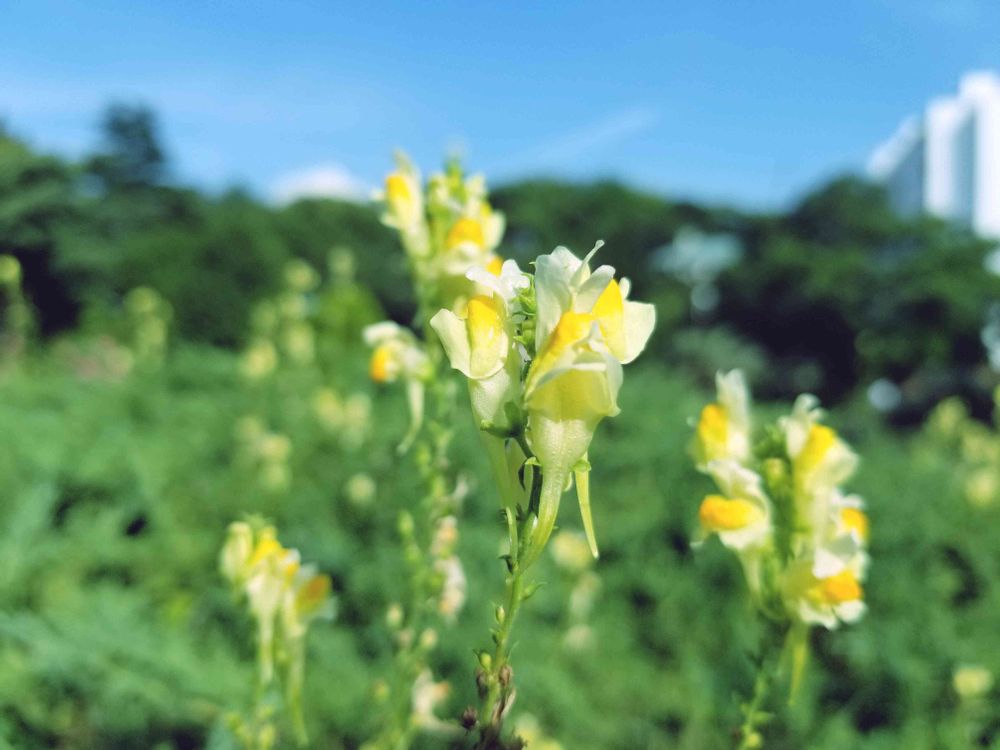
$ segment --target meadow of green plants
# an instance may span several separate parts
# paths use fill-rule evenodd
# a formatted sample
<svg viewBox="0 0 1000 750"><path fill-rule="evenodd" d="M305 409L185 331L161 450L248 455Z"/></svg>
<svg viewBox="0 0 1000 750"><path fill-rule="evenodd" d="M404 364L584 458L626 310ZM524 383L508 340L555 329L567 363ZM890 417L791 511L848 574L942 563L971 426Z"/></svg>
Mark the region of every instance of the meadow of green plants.
<svg viewBox="0 0 1000 750"><path fill-rule="evenodd" d="M0 748L237 748L232 718L255 703L255 633L252 620L218 569L229 523L259 513L331 581L336 617L312 623L308 634L303 704L312 747L361 748L385 722L387 687L397 670L398 636L387 614L411 595L399 514L421 508L420 456L396 450L409 425L403 389L372 383L362 329L386 315L406 324L414 312L401 252L369 206L310 200L275 210L238 193L214 198L168 185L146 114L112 111L101 149L90 162L70 165L0 137L0 253L19 259L24 295L5 289L0 374ZM622 385L620 416L602 423L591 446L593 513L602 553L597 561L558 560L551 543L535 574L544 584L520 614L513 653L518 695L508 720L534 748L732 748L743 701L752 689L758 626L737 561L714 540L693 550L700 501L712 489L689 457L693 428L716 370L743 366L768 415L784 413L794 392L811 389L831 404L829 420L862 457L849 489L865 497L872 527L865 618L835 631L813 628L803 683L791 705L778 691L765 732L767 748L1000 748L1000 716L993 676L1000 673L1000 552L1000 438L990 424L995 379L979 336L998 282L982 265L990 246L942 223L895 220L872 186L847 178L818 191L786 216L754 216L672 203L615 185L520 184L495 191L509 222L502 254L524 260L563 244L582 252L604 237L606 260L634 279L634 295L658 304L658 331ZM502 593L503 518L459 378L449 419L451 463L460 478L457 551L466 579L466 601L454 619L434 624L427 660L438 682L432 715L452 722L477 701L474 651L482 647ZM693 278L648 270L649 255L688 225L742 237L745 257L711 279L718 303L702 310L690 302ZM466 737L437 732L428 711L413 738L413 748L468 747ZM865 389L879 378L897 383L900 399L888 413L872 408ZM560 531L583 531L569 495L558 521Z"/></svg>

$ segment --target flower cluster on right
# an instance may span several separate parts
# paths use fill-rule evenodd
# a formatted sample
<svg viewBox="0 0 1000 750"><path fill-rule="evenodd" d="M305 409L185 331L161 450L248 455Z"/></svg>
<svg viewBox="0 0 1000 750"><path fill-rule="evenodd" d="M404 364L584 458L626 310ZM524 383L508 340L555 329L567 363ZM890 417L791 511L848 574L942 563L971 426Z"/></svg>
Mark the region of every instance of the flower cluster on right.
<svg viewBox="0 0 1000 750"><path fill-rule="evenodd" d="M753 434L749 394L741 371L717 375L718 400L704 407L697 423L694 450L698 470L712 477L720 492L704 497L699 510L699 542L714 534L740 558L749 588L759 609L773 621L821 625L830 629L858 620L866 610L862 585L868 564L867 545L869 524L861 497L843 492L842 486L855 472L858 457L833 429L822 423L823 414L814 395L800 395L791 414Z"/></svg>

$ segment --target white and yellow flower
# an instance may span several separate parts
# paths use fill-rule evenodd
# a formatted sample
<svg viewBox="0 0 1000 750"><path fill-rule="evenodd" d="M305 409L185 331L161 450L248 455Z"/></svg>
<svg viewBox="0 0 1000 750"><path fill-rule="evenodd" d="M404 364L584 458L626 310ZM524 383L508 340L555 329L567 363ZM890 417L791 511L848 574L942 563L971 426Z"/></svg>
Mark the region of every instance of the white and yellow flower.
<svg viewBox="0 0 1000 750"><path fill-rule="evenodd" d="M304 655L302 643L309 626L316 619L333 617L330 577L317 573L314 566L301 566L298 550L285 548L278 540L275 528L258 520L251 522L236 522L230 525L226 541L220 554L220 569L236 590L246 598L250 612L257 624L258 638L258 658L262 684L267 685L274 679L276 655L279 651L287 658L286 690L295 697L300 690Z"/></svg>
<svg viewBox="0 0 1000 750"><path fill-rule="evenodd" d="M848 479L855 471L858 461L857 456L832 428L819 422L824 414L818 407L818 400L813 396L806 394L796 399L791 416L780 419L779 424L785 434L786 449L792 468L796 509L799 524L812 529L822 528L829 513L833 490Z"/></svg>
<svg viewBox="0 0 1000 750"><path fill-rule="evenodd" d="M368 326L363 333L364 340L373 350L369 370L371 379L377 383L392 383L401 379L405 382L407 399L411 419L409 430L399 447L404 452L416 437L423 419L425 382L434 372L425 350L410 331L388 320Z"/></svg>
<svg viewBox="0 0 1000 750"><path fill-rule="evenodd" d="M704 472L711 461L729 459L745 463L750 455L750 437L749 396L744 377L740 370L716 374L717 400L704 407L697 422L694 449L697 467Z"/></svg>
<svg viewBox="0 0 1000 750"><path fill-rule="evenodd" d="M543 470L543 484L537 522L527 555L528 563L536 559L552 530L562 492L574 472L585 530L594 555L597 551L589 505L587 451L597 425L605 417L618 414L617 396L622 382L622 365L635 359L643 349L654 327L655 309L650 305L627 301L629 285L624 281L619 285L610 266L601 266L592 274L587 261L603 243L599 243L584 261L562 247L537 259L535 280L536 302L535 355L525 380L524 400L528 413L528 441Z"/></svg>
<svg viewBox="0 0 1000 750"><path fill-rule="evenodd" d="M408 254L418 257L424 257L430 253L430 243L425 211L423 188L419 171L405 155L396 153L397 169L388 175L385 180L384 189L375 194L375 199L383 202L385 207L382 217L383 223L398 230L403 244Z"/></svg>
<svg viewBox="0 0 1000 750"><path fill-rule="evenodd" d="M700 538L704 539L712 534L717 535L723 544L739 553L749 550L757 550L771 545L772 523L771 504L763 489L761 476L731 459L712 461L707 468L722 494L710 494L704 498L699 508Z"/></svg>
<svg viewBox="0 0 1000 750"><path fill-rule="evenodd" d="M807 559L796 561L785 574L786 596L796 617L804 623L821 625L829 629L834 629L841 623L852 623L861 618L866 609L862 584L864 573L859 558L854 558L851 564L844 560L835 573L826 566L835 554L831 551L820 564Z"/></svg>
<svg viewBox="0 0 1000 750"><path fill-rule="evenodd" d="M493 431L511 430L508 404L519 404L523 359L515 340L514 320L517 293L531 283L514 261L508 260L502 267L499 275L494 275L482 268L468 271L468 279L475 284L479 293L469 299L461 315L446 309L441 310L429 321L438 334L452 367L466 375L474 417L478 426ZM512 478L504 439L493 432L481 432L482 438L505 506L512 507L516 504L517 485Z"/></svg>

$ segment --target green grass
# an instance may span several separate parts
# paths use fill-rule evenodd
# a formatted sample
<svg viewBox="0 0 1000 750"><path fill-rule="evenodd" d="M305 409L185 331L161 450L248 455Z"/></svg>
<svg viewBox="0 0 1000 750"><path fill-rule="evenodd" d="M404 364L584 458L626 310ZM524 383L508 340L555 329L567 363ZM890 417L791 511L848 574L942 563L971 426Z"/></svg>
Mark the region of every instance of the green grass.
<svg viewBox="0 0 1000 750"><path fill-rule="evenodd" d="M224 712L247 707L252 696L253 629L217 572L216 557L228 523L248 512L261 512L276 521L283 539L333 578L340 614L333 623L316 623L309 637L306 716L317 747L358 747L375 727L371 687L389 666L393 646L383 620L389 603L405 595L395 524L399 510L414 505L419 482L393 449L407 426L401 393L374 390L364 379L363 353L345 351L336 386L342 392L368 391L374 397L372 438L360 446L345 445L318 425L310 407L316 375L291 375L271 387L251 388L242 381L232 354L182 347L162 371L115 381L80 380L48 355L0 376L0 747L151 748L227 747L217 727ZM517 626L514 660L518 693L513 715L530 712L564 748L668 748L702 750L728 747L753 676L747 654L757 634L736 560L713 542L695 552L689 545L698 503L710 486L687 459L688 424L708 395L652 363L628 371L620 417L603 423L591 452L595 524L603 555L595 568L602 584L590 621L593 643L580 651L565 646L569 582L546 556L537 576L547 583L528 604ZM882 428L858 405L831 416L864 458L852 488L868 499L873 526L867 617L854 628L813 634L813 655L798 703L767 729L768 748L941 748L991 746L1000 727L996 700L962 705L950 684L956 665L974 662L1000 674L999 510L970 507L961 497L950 461ZM469 600L456 625L443 631L433 666L453 687L444 716L455 717L475 699L472 650L487 645L493 602L502 588L497 503L464 404L453 459L474 482L461 517L461 554L469 581ZM291 484L287 492L267 492L239 453L234 425L246 414L257 414L292 439ZM359 471L375 479L377 495L368 506L352 502L344 486ZM560 525L581 528L573 496L566 495ZM420 747L442 747L432 738L423 738Z"/></svg>

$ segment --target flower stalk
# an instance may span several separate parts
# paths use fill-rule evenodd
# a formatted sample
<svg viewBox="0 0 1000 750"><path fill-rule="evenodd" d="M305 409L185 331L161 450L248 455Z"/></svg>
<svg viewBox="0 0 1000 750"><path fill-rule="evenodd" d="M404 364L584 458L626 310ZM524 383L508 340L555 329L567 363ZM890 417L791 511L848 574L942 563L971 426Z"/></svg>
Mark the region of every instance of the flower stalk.
<svg viewBox="0 0 1000 750"><path fill-rule="evenodd" d="M845 494L839 486L854 473L858 457L823 419L814 396L799 396L790 415L765 428L755 441L750 418L749 395L740 371L717 375L718 399L701 411L692 448L698 469L712 477L720 492L704 497L699 510L700 530L696 544L714 535L739 558L759 617L768 633L762 646L753 693L744 707L739 748L762 747L761 725L770 717L762 710L776 677L787 671L790 699L794 699L808 655L808 628L818 625L831 629L859 620L865 610L862 585L868 566L867 544L869 523L860 497Z"/></svg>

